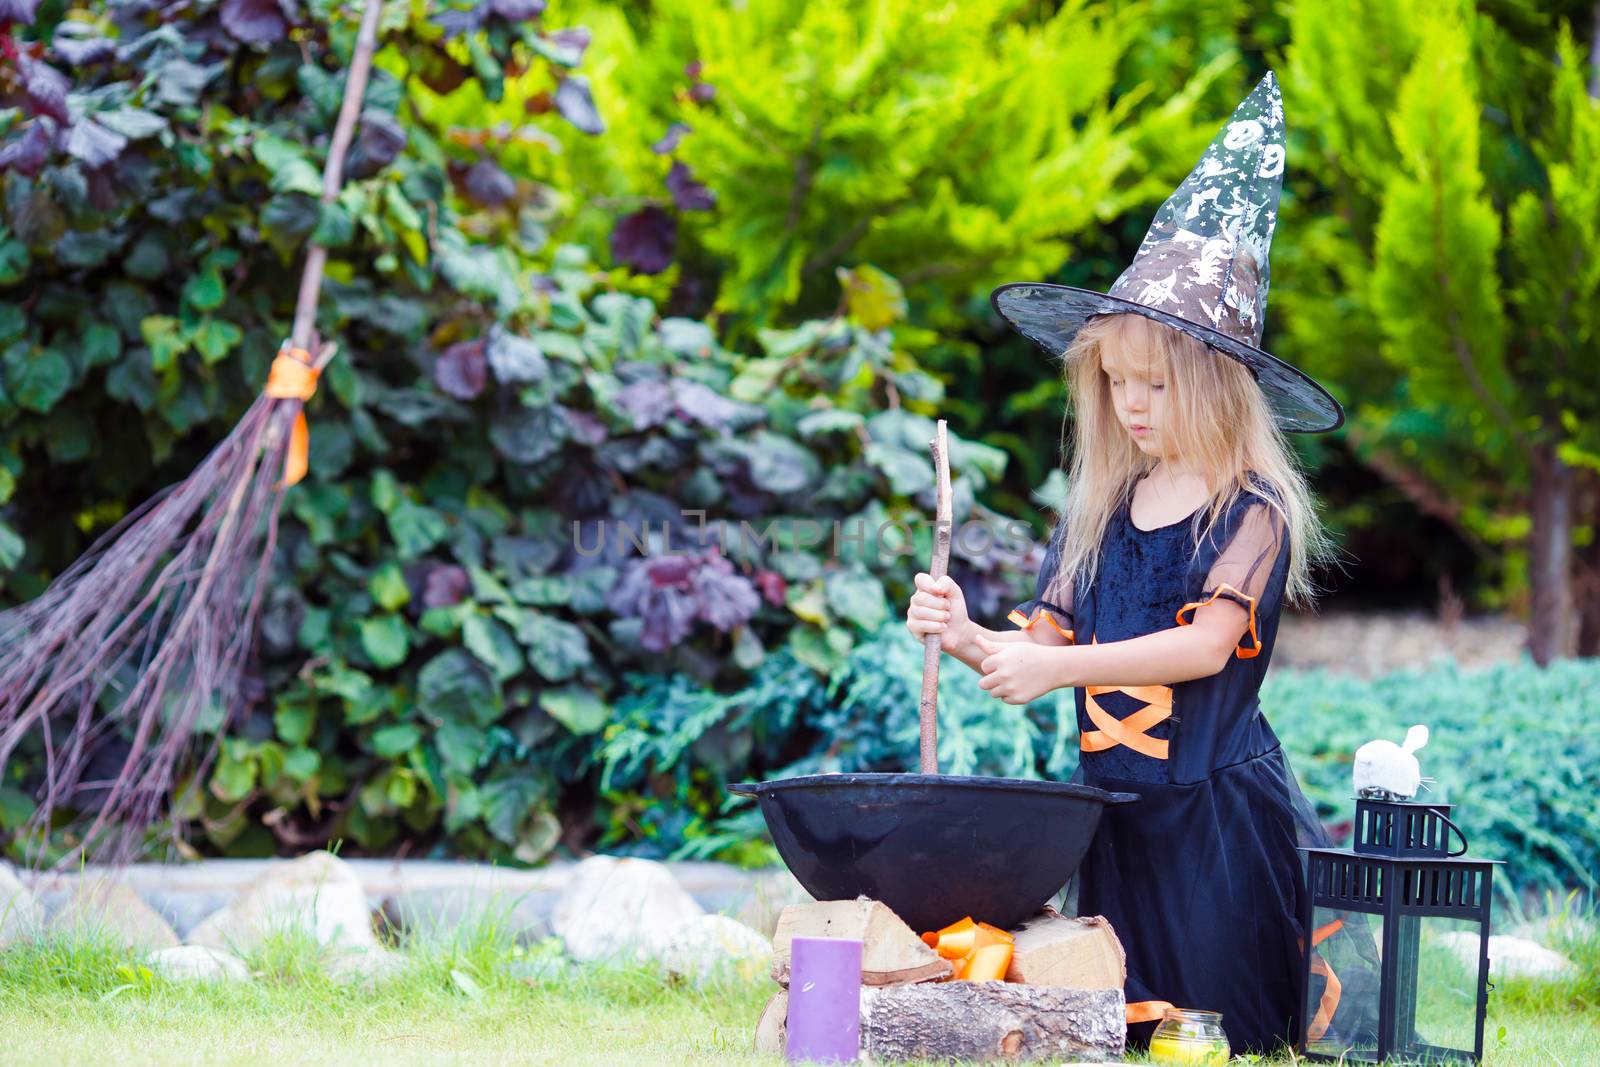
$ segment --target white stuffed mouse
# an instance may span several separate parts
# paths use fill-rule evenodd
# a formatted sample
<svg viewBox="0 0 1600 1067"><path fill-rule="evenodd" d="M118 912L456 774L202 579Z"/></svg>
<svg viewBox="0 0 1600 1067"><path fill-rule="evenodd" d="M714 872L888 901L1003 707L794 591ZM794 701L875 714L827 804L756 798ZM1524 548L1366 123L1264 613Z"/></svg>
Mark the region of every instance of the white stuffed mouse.
<svg viewBox="0 0 1600 1067"><path fill-rule="evenodd" d="M1373 740L1361 746L1355 753L1353 775L1355 792L1358 797L1404 800L1415 796L1421 784L1420 765L1414 753L1426 744L1430 733L1427 726L1418 724L1409 728L1403 746L1384 739Z"/></svg>

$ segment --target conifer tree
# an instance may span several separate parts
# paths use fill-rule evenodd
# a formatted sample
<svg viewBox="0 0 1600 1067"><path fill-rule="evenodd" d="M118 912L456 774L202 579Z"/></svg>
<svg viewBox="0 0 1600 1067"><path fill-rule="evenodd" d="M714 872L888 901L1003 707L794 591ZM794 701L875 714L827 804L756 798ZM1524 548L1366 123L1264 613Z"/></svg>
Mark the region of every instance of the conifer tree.
<svg viewBox="0 0 1600 1067"><path fill-rule="evenodd" d="M1349 438L1362 458L1406 488L1417 501L1477 543L1507 553L1509 583L1525 580L1531 596L1530 651L1540 664L1574 652L1600 655L1600 555L1593 546L1600 519L1600 113L1590 41L1594 12L1578 11L1577 20L1529 10L1491 16L1455 0L1335 0L1297 6L1291 20L1285 95L1307 148L1298 153L1303 181L1293 265L1280 271L1291 358L1344 384L1353 412Z"/></svg>

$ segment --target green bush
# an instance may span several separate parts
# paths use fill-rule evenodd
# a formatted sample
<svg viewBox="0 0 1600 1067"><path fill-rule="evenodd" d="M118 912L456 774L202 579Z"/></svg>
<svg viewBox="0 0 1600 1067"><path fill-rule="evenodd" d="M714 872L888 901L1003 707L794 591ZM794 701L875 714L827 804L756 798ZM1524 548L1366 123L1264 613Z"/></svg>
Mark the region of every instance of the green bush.
<svg viewBox="0 0 1600 1067"><path fill-rule="evenodd" d="M1505 880L1523 888L1600 887L1600 813L1593 799L1600 794L1600 739L1592 728L1600 687L1600 659L1568 660L1540 669L1526 660L1468 672L1449 664L1364 680L1322 671L1271 671L1262 693L1263 708L1291 757L1293 768L1327 824L1345 834L1354 809L1350 773L1355 748L1380 736L1400 742L1410 724L1427 724L1431 739L1417 754L1425 777L1436 780L1420 797L1459 805L1450 816L1466 832L1473 857L1505 860Z"/></svg>
<svg viewBox="0 0 1600 1067"><path fill-rule="evenodd" d="M196 826L196 848L254 855L347 839L353 851L385 849L404 834L416 847L536 863L563 837L572 846L629 832L629 812L595 804L593 760L625 671L672 671L732 690L774 650L825 675L904 598L915 566L866 542L834 552L828 522L870 532L891 519L917 526L931 510L930 411L943 389L901 345L895 280L868 267L844 272L839 312L786 330L763 329L743 354L723 349L709 323L662 314L637 277L597 268L584 247L547 238L562 220L543 186L507 172L563 118L585 138L599 132L577 64L587 35L542 25L535 5L484 3L470 10L422 5L390 11L344 189L331 207L318 206L319 174L355 27L342 12L208 7L158 14L129 6L41 9L16 70L23 106L0 112L0 596L30 598L131 506L185 475L248 406L291 319L303 243L312 233L331 247L318 328L343 346L311 405L311 476L287 495L248 708L232 722L208 779L184 785L178 813ZM957 547L951 564L981 609L999 611L1029 579L1020 552ZM435 116L417 103L444 89L489 100L538 88L550 106L524 110L516 135ZM989 515L977 501L1003 473L1004 454L953 437L957 520ZM0 829L14 831L28 812L42 772L42 739L31 735L0 771ZM814 544L792 522L763 543L774 519L824 523ZM919 529L908 550L926 561L930 539ZM109 767L132 738L109 739Z"/></svg>
<svg viewBox="0 0 1600 1067"><path fill-rule="evenodd" d="M540 143L508 144L504 165L566 206L563 235L594 250L597 261L647 272L638 281L669 313L713 320L724 343L746 350L766 326L789 326L834 313L840 304L838 267L871 265L901 280L863 321L898 319L896 342L944 381L968 383L939 397L940 413L962 434L1011 452L1011 475L988 502L1015 515L1031 508L1026 495L1055 465L1062 399L1059 378L1034 345L1004 327L988 306L988 292L1002 282L1035 277L1104 289L1116 276L1142 236L1144 221L1214 134L1215 124L1254 82L1240 55L1239 12L1186 9L1182 3L927 4L914 0L773 0L757 5L719 0L661 0L624 6L605 0L566 0L558 9L594 30L593 93L608 129L599 139L557 126L558 152ZM499 102L484 100L469 84L443 97L421 88L412 103L433 124L514 129L546 93L540 82L518 80Z"/></svg>
<svg viewBox="0 0 1600 1067"><path fill-rule="evenodd" d="M574 8L603 37L610 63L595 75L595 98L615 117L614 138L603 144L568 137L571 184L629 198L654 218L717 310L746 321L790 320L822 314L836 301L832 275L835 262L870 262L905 279L921 324L964 332L992 286L1015 277L1045 276L1125 210L1158 202L1212 136L1210 115L1238 86L1222 85L1238 62L1231 35L1205 35L1194 51L1150 49L1144 5L1105 5L1076 0L1044 7L1011 3L934 6L915 0L774 0L756 5L715 0L656 0L631 12L612 4L580 0ZM693 180L708 183L715 210L684 189Z"/></svg>

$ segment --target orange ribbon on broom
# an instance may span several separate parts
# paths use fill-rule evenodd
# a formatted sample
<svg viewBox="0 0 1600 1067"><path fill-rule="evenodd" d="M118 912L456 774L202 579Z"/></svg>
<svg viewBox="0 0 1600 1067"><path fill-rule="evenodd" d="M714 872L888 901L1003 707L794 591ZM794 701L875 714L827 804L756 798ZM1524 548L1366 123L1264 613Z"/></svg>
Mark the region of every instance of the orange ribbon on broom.
<svg viewBox="0 0 1600 1067"><path fill-rule="evenodd" d="M969 916L936 932L922 933L921 939L942 957L954 961L956 966L953 977L957 980L976 981L1004 980L1012 957L1014 938L1010 933L986 923L976 922Z"/></svg>
<svg viewBox="0 0 1600 1067"><path fill-rule="evenodd" d="M309 351L285 344L272 363L264 393L270 398L307 401L315 394L320 370L313 362ZM281 488L287 488L301 481L309 469L309 431L308 422L302 409L296 416L291 428Z"/></svg>

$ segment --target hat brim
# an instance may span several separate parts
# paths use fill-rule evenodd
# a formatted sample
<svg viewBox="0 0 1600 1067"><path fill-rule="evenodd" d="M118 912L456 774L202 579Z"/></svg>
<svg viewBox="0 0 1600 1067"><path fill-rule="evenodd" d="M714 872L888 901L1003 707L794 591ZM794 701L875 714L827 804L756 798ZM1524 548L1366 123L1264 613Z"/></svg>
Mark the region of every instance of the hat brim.
<svg viewBox="0 0 1600 1067"><path fill-rule="evenodd" d="M1258 382L1281 429L1302 433L1326 433L1340 428L1345 420L1342 406L1316 380L1268 353L1207 326L1173 314L1102 293L1057 284L1020 282L1001 285L991 293L991 305L1010 325L1054 357L1061 358L1080 328L1094 315L1130 312L1185 332L1246 365Z"/></svg>

